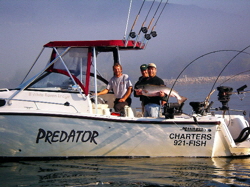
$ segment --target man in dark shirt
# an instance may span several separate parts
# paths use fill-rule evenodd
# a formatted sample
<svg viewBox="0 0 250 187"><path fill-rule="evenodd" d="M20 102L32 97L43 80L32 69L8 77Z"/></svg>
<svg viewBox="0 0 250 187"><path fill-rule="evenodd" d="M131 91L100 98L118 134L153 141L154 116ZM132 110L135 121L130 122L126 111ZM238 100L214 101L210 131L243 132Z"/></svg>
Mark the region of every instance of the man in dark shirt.
<svg viewBox="0 0 250 187"><path fill-rule="evenodd" d="M159 117L160 106L166 103L165 98L165 93L161 91L160 91L158 96L153 97L149 97L143 96L144 108L144 117ZM150 63L149 65L148 63L148 71L149 77L145 78L142 79L140 83L141 84L161 85L164 85L164 81L156 75L157 71L157 67L156 66L154 63ZM137 96L141 96L142 94L141 90L137 90L136 93Z"/></svg>
<svg viewBox="0 0 250 187"><path fill-rule="evenodd" d="M148 65L146 64L142 64L140 67L141 75L143 76L140 76L137 82L136 82L134 87L135 87L136 90L136 86L140 84L141 84L141 82L144 78L148 78L149 77L148 72ZM136 91L134 90L134 97L140 97L141 104L142 108L142 115L144 112L144 97L146 96L140 95L136 95Z"/></svg>

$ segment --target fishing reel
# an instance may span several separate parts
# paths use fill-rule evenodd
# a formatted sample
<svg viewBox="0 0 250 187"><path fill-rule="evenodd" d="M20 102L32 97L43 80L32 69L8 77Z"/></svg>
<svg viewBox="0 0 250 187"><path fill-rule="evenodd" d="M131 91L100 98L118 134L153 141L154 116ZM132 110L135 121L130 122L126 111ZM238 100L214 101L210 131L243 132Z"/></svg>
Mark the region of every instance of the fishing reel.
<svg viewBox="0 0 250 187"><path fill-rule="evenodd" d="M219 100L222 104L222 107L220 107L220 111L221 110L225 111L230 109L229 108L227 105L230 99L230 97L232 94L233 88L225 86L219 86L221 87L217 87L218 92L219 90L218 97L218 102Z"/></svg>
<svg viewBox="0 0 250 187"><path fill-rule="evenodd" d="M207 106L205 102L191 102L189 103L193 110L196 114L199 114L203 116L208 115L206 114L210 112L210 109L213 104L213 102L209 102L211 103Z"/></svg>
<svg viewBox="0 0 250 187"><path fill-rule="evenodd" d="M145 35L148 31L148 28L146 27L142 27L141 30Z"/></svg>
<svg viewBox="0 0 250 187"><path fill-rule="evenodd" d="M189 103L195 113L198 114L203 115L201 116L205 115L205 102L191 102Z"/></svg>
<svg viewBox="0 0 250 187"><path fill-rule="evenodd" d="M146 40L150 40L151 38L150 34L145 34L145 38Z"/></svg>
<svg viewBox="0 0 250 187"><path fill-rule="evenodd" d="M145 39L150 40L152 35L153 38L154 37L158 36L157 35L156 31L151 31L151 33L149 34L145 34Z"/></svg>
<svg viewBox="0 0 250 187"><path fill-rule="evenodd" d="M136 33L134 32L130 32L129 35L131 38L135 38L136 37Z"/></svg>
<svg viewBox="0 0 250 187"><path fill-rule="evenodd" d="M152 37L156 37L157 35L156 31L151 31L151 33L150 33Z"/></svg>
<svg viewBox="0 0 250 187"><path fill-rule="evenodd" d="M174 115L181 115L182 113L182 108L184 105L184 103L181 104L177 103L167 103L165 104L163 109L164 109L162 114L165 116L165 119L174 119Z"/></svg>

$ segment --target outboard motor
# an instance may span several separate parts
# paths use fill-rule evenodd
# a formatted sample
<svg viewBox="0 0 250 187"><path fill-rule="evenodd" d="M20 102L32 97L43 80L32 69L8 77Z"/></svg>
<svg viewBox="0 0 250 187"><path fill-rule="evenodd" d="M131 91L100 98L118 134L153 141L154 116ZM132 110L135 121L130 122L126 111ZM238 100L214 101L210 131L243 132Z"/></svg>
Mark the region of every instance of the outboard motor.
<svg viewBox="0 0 250 187"><path fill-rule="evenodd" d="M225 86L219 86L221 87L217 87L218 92L219 90L218 96L218 100L222 103L222 107L219 109L224 111L229 110L229 107L227 105L230 99L230 97L232 94L233 88Z"/></svg>
<svg viewBox="0 0 250 187"><path fill-rule="evenodd" d="M174 119L174 115L181 115L182 113L182 108L184 105L184 103L180 104L176 103L167 103L164 105L164 109L163 114L165 117L165 119Z"/></svg>

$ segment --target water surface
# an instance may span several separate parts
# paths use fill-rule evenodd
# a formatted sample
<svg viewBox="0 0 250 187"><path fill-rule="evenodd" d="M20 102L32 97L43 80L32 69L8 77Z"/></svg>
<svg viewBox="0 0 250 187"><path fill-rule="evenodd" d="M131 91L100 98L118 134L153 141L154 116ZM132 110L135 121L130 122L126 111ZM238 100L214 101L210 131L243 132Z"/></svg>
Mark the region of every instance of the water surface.
<svg viewBox="0 0 250 187"><path fill-rule="evenodd" d="M235 159L229 158L146 158L126 158L122 159L114 158L86 158L82 159L55 160L41 161L30 161L10 162L0 163L0 179L2 186L250 186L250 158L240 158Z"/></svg>

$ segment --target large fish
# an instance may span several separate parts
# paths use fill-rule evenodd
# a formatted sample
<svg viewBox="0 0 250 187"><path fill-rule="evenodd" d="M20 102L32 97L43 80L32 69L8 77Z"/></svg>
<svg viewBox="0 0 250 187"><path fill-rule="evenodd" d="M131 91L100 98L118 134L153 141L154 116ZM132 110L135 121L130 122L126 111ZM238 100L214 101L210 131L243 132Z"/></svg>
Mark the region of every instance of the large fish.
<svg viewBox="0 0 250 187"><path fill-rule="evenodd" d="M143 85L137 85L135 90L142 90L142 95L150 97L159 96L159 92L161 91L168 95L170 94L171 97L176 97L179 104L180 104L186 101L187 99L188 98L179 95L178 92L173 89L170 88L163 85L161 86L162 85L157 85L143 84L145 85L141 84ZM169 92L171 91L171 93Z"/></svg>

